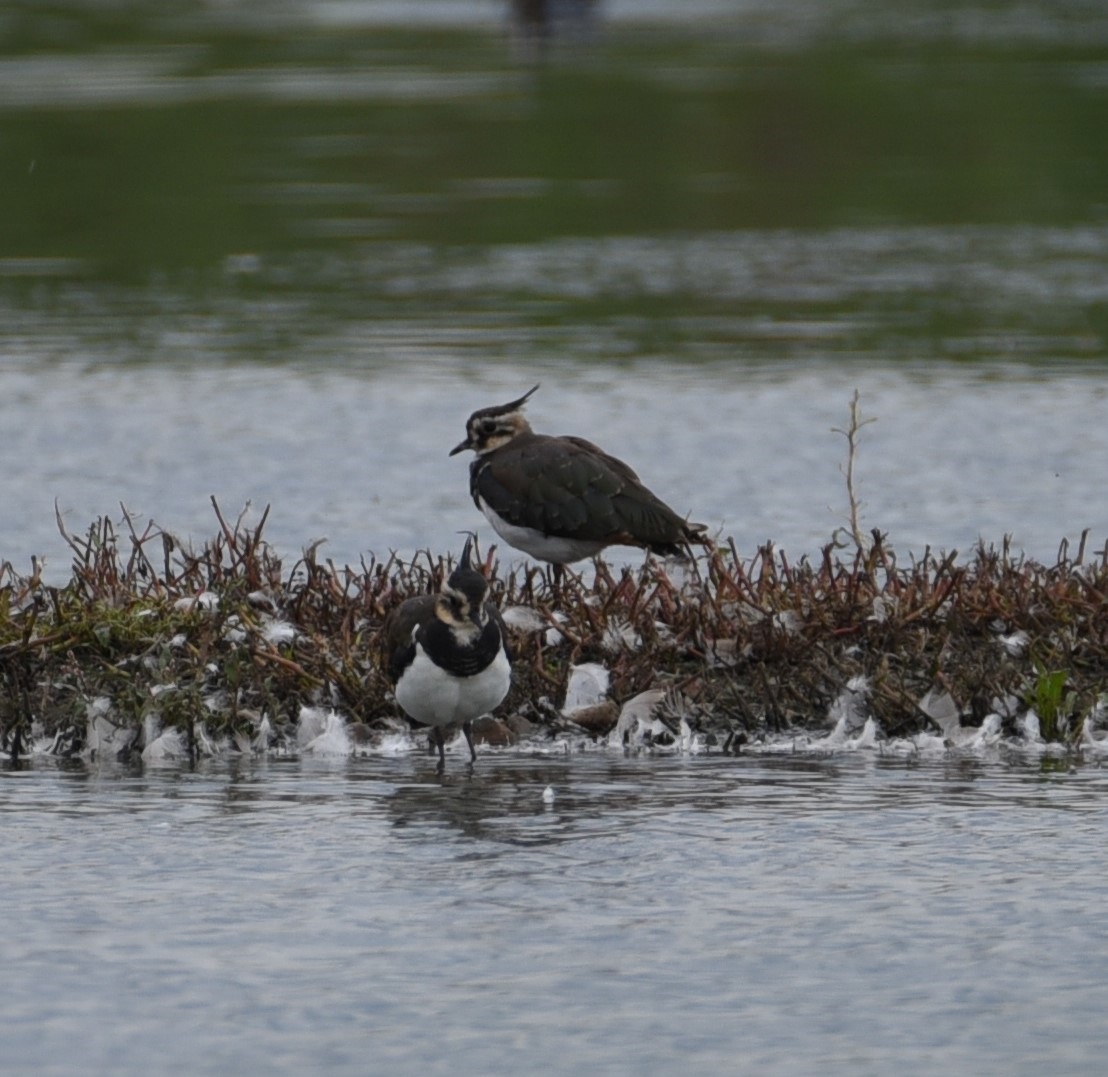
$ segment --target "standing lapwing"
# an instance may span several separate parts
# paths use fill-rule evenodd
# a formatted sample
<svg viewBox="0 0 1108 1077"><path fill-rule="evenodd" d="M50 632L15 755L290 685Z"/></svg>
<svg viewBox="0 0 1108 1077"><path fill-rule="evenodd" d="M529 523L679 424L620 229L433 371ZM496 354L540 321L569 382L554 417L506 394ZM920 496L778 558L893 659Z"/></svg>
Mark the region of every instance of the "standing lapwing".
<svg viewBox="0 0 1108 1077"><path fill-rule="evenodd" d="M507 404L477 410L468 418L466 439L452 449L450 456L470 448L477 454L470 467L470 491L474 501L504 541L540 560L554 564L557 582L563 565L594 556L607 546L620 544L644 548L663 556L686 556L690 544L709 545L704 525L689 523L653 494L627 465L581 437L534 434L522 409L538 385L522 397Z"/></svg>
<svg viewBox="0 0 1108 1077"><path fill-rule="evenodd" d="M409 598L388 615L383 630L388 656L388 673L394 684L396 701L412 720L431 727L432 744L437 744L440 770L445 764L443 727L461 724L474 762L476 758L470 722L494 709L508 693L511 673L504 626L498 610L488 599L488 581L471 563L472 539L467 539L459 562L437 594Z"/></svg>

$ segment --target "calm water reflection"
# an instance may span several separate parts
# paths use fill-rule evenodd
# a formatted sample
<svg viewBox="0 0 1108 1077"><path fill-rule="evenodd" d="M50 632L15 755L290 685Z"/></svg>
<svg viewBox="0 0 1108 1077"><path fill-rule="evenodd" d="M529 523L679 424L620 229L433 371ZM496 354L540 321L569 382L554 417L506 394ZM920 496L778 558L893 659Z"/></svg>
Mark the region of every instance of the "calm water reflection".
<svg viewBox="0 0 1108 1077"><path fill-rule="evenodd" d="M213 1073L514 1072L773 1072L1090 1072L1108 1045L1100 1016L1108 1002L1108 933L1096 911L1108 896L1101 861L1108 781L1098 768L1056 773L964 761L918 767L853 758L815 760L491 757L439 779L421 757L326 766L291 762L135 773L38 770L0 773L0 807L5 835L5 1064L13 1072Z"/></svg>

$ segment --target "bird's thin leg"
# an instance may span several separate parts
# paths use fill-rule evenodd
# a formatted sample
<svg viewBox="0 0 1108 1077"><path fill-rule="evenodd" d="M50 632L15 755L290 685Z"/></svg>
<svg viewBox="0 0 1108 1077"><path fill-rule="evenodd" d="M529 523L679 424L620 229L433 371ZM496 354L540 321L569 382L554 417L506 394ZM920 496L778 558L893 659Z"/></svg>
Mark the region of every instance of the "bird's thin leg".
<svg viewBox="0 0 1108 1077"><path fill-rule="evenodd" d="M469 720L462 723L462 729L471 753L471 762L476 762L476 754L474 744L472 737L472 724Z"/></svg>
<svg viewBox="0 0 1108 1077"><path fill-rule="evenodd" d="M439 760L437 769L442 770L445 765L444 742L443 731L441 726L435 726L431 728L434 741L437 746Z"/></svg>

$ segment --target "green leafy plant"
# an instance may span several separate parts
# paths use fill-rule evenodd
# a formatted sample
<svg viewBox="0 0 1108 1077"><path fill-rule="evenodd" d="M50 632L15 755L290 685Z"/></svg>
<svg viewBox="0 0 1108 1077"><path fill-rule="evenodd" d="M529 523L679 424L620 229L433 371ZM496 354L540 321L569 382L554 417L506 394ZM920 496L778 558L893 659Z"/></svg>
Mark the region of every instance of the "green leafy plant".
<svg viewBox="0 0 1108 1077"><path fill-rule="evenodd" d="M1077 695L1074 690L1067 690L1069 675L1066 669L1048 669L1042 661L1034 660L1035 678L1026 697L1026 702L1039 718L1041 735L1048 741L1058 741L1064 739L1069 727L1069 720L1074 711Z"/></svg>

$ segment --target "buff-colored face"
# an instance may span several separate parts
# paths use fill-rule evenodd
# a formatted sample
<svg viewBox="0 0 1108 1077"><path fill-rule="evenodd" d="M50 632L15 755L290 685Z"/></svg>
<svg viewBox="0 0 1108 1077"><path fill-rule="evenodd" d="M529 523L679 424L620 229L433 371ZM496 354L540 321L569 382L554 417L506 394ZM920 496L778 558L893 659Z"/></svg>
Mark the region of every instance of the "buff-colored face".
<svg viewBox="0 0 1108 1077"><path fill-rule="evenodd" d="M468 445L479 455L494 451L506 444L519 434L530 430L530 426L520 411L497 417L471 418L467 424Z"/></svg>
<svg viewBox="0 0 1108 1077"><path fill-rule="evenodd" d="M452 587L448 584L440 593L435 605L435 616L453 630L457 635L468 636L478 634L488 619L484 606L484 595L479 596L467 594L466 591Z"/></svg>
<svg viewBox="0 0 1108 1077"><path fill-rule="evenodd" d="M523 413L523 408L529 398L537 389L537 385L524 396L507 404L477 410L469 417L466 428L468 437L451 450L450 456L470 448L480 456L492 452L508 443L520 434L532 430Z"/></svg>
<svg viewBox="0 0 1108 1077"><path fill-rule="evenodd" d="M472 539L466 542L458 565L445 581L435 603L435 616L452 630L456 637L468 638L480 634L488 619L485 603L488 595L488 584L484 577L471 563Z"/></svg>

